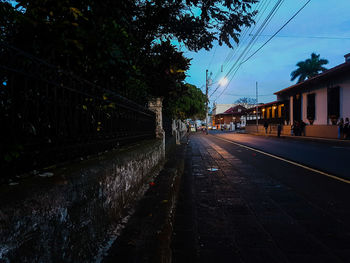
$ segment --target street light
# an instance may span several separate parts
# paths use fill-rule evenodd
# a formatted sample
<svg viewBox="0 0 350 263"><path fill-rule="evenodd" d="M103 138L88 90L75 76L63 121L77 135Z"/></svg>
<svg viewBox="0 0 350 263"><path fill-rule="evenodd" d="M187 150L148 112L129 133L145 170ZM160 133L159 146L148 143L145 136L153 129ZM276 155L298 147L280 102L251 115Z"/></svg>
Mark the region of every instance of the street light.
<svg viewBox="0 0 350 263"><path fill-rule="evenodd" d="M228 83L228 79L225 77L224 77L220 79L218 83L220 84L218 85L224 86Z"/></svg>

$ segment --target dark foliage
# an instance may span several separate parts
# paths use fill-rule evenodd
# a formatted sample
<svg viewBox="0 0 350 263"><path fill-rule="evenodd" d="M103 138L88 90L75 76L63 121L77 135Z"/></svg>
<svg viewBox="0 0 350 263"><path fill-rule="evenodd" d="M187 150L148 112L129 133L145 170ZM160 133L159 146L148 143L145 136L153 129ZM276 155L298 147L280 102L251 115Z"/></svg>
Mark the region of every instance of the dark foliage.
<svg viewBox="0 0 350 263"><path fill-rule="evenodd" d="M0 106L2 123L6 123L6 135L2 138L9 138L1 153L1 161L11 162L15 159L21 158L21 152L29 147L27 142L44 146L40 148L33 147L33 151L38 151L55 144L67 143L71 135L78 136L81 131L78 124L84 122L92 132L81 140L84 145L92 138L98 138L102 131L102 122L92 113L85 117L86 111L94 108L106 123L110 122L108 115L113 113L117 118L126 119L126 115L114 112L110 103L104 101L103 90L111 90L145 107L149 97L159 96L164 98L165 112L171 117L184 118L203 115L205 97L197 87L183 83L191 61L183 56L173 43L183 43L189 50L210 49L214 40L232 47L232 42L237 42L241 26L252 24L254 14L249 7L257 0L117 0L96 1L92 0L0 0L0 41L5 45L0 45L0 88L1 101ZM113 128L115 124L110 124L111 132L108 136L113 139L123 137L122 127ZM63 94L51 93L60 87ZM90 94L87 102L81 94ZM90 95L97 97L99 102L95 100L90 101ZM72 77L79 82L68 81ZM69 125L68 118L74 123ZM91 86L94 90L91 94Z"/></svg>
<svg viewBox="0 0 350 263"><path fill-rule="evenodd" d="M324 59L320 59L320 55L318 55L314 53L312 53L310 58L303 61L298 62L296 65L298 68L291 73L291 81L296 80L294 79L298 78L298 82L301 82L305 80L315 76L324 71L327 70L323 65L328 64L328 60Z"/></svg>

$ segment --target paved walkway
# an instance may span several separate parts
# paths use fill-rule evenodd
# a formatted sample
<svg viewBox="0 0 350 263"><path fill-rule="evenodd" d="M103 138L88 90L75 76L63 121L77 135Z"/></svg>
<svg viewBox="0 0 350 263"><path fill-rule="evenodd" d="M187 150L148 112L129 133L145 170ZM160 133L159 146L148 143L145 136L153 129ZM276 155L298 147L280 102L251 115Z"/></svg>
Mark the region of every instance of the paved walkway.
<svg viewBox="0 0 350 263"><path fill-rule="evenodd" d="M318 263L325 262L349 262L350 254L350 236L349 227L337 221L323 210L308 202L293 190L260 171L254 166L241 160L239 156L228 152L224 149L210 141L208 137L198 134L190 136L190 143L187 149L185 166L180 195L176 211L175 221L172 245L174 262L243 262L248 263L269 262L267 263L298 262Z"/></svg>

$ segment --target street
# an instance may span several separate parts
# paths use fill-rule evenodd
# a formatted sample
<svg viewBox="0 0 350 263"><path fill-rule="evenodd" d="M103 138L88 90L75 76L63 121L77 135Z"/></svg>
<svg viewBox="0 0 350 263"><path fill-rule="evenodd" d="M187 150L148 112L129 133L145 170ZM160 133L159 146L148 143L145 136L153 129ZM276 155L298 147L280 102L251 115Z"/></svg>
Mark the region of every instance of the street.
<svg viewBox="0 0 350 263"><path fill-rule="evenodd" d="M214 135L240 143L275 155L280 156L317 169L326 172L348 179L350 179L350 173L347 165L349 161L350 151L350 142L334 143L329 143L282 138L259 136L254 136L246 134L222 133L218 133L214 133Z"/></svg>
<svg viewBox="0 0 350 263"><path fill-rule="evenodd" d="M190 136L186 155L185 172L175 217L173 240L173 262L347 262L350 257L350 209L349 173L346 173L349 148L313 142L229 133L218 133L208 136L196 133Z"/></svg>

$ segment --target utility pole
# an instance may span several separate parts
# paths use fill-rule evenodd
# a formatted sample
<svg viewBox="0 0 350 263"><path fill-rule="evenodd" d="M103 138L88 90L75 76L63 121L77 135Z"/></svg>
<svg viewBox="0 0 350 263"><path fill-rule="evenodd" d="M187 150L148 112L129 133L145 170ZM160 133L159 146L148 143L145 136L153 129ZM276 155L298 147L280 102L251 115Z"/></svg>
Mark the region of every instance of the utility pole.
<svg viewBox="0 0 350 263"><path fill-rule="evenodd" d="M258 82L256 82L256 124L257 134L258 132Z"/></svg>
<svg viewBox="0 0 350 263"><path fill-rule="evenodd" d="M209 100L208 95L208 68L206 71L206 134L208 134L208 104Z"/></svg>

